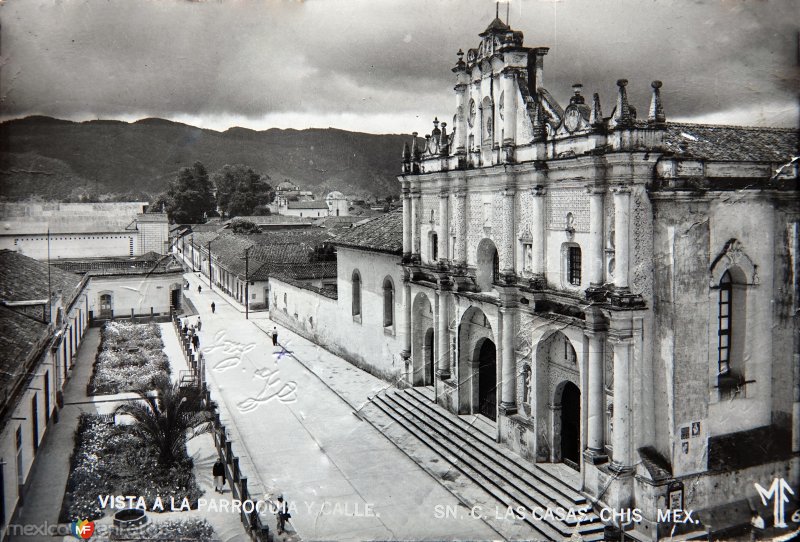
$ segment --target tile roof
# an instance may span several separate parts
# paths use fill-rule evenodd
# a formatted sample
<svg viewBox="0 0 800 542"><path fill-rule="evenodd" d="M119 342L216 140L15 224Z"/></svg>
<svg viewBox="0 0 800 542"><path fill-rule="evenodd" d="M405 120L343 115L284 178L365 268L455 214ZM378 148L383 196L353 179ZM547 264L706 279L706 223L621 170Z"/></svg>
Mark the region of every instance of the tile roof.
<svg viewBox="0 0 800 542"><path fill-rule="evenodd" d="M94 275L130 275L177 272L182 272L182 266L170 255L161 255L151 251L143 255L131 257L116 257L69 259L60 259L51 264L65 271L75 273L90 273Z"/></svg>
<svg viewBox="0 0 800 542"><path fill-rule="evenodd" d="M48 266L46 262L39 261L9 250L0 250L0 300L7 301L24 301L48 299ZM65 307L71 304L77 294L82 278L51 265L49 278L53 291L62 289Z"/></svg>
<svg viewBox="0 0 800 542"><path fill-rule="evenodd" d="M271 276L277 276L278 278L294 280L308 280L334 278L337 276L337 264L334 260L329 262L318 262L288 265L267 263L257 270L252 276L253 280L266 280Z"/></svg>
<svg viewBox="0 0 800 542"><path fill-rule="evenodd" d="M48 325L4 306L0 305L0 407L9 406L9 395L19 380L25 376L27 369L25 363L38 347L50 337Z"/></svg>
<svg viewBox="0 0 800 542"><path fill-rule="evenodd" d="M275 230L259 234L238 234L228 231L217 235L212 239L211 250L215 261L220 262L228 272L244 277L246 269L245 252L249 247L253 247L249 253L248 272L254 280L263 280L259 277L269 275L269 269L259 270L264 265L301 265L310 263L314 248L332 240L331 235L327 230L319 228L309 228L290 230ZM200 241L205 249L207 241L203 237ZM198 234L195 234L195 243L198 244Z"/></svg>
<svg viewBox="0 0 800 542"><path fill-rule="evenodd" d="M785 162L798 154L798 130L788 129L676 123L668 123L664 140L666 149L678 153L711 160L730 161Z"/></svg>
<svg viewBox="0 0 800 542"><path fill-rule="evenodd" d="M403 221L402 210L396 210L356 225L340 234L334 241L334 245L364 249L395 254L402 254L403 230Z"/></svg>
<svg viewBox="0 0 800 542"><path fill-rule="evenodd" d="M230 224L231 220L244 220L252 222L259 225L266 225L286 223L299 224L307 223L310 224L312 219L311 217L298 217L290 215L286 215L270 214L272 215L254 216L238 216L233 219L226 221L226 224Z"/></svg>

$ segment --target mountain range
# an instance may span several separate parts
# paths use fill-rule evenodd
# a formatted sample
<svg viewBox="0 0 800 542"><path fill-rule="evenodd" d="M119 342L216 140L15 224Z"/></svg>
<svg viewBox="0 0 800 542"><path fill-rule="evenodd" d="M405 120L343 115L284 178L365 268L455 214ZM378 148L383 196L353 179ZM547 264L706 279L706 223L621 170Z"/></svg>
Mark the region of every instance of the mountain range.
<svg viewBox="0 0 800 542"><path fill-rule="evenodd" d="M200 160L211 174L226 164L244 164L270 177L273 186L286 179L320 197L333 190L339 190L349 196L382 198L400 193L396 177L399 172L402 146L412 136L367 134L334 129L273 129L258 131L236 127L220 132L162 119L150 118L130 123L112 120L77 122L37 116L0 123L0 197L11 201L38 195L45 199L65 199L81 192L148 199L164 190L180 169Z"/></svg>

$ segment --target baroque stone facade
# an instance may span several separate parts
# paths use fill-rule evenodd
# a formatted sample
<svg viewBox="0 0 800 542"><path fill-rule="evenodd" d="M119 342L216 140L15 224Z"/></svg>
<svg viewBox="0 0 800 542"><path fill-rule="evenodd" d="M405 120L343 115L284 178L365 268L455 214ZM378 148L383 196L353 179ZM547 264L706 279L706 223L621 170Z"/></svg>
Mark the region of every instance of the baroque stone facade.
<svg viewBox="0 0 800 542"><path fill-rule="evenodd" d="M797 488L800 415L797 330L799 225L795 130L667 123L660 94L661 81L652 81L649 113L641 119L627 99L627 80L620 79L611 116L603 116L598 93L587 99L580 84L573 87L569 103L561 106L544 86L544 48L525 48L522 35L496 18L481 35L478 47L458 54L455 73L456 113L451 131L436 119L432 132L423 139L415 135L402 154L404 288L410 311L404 334L409 385L435 385L439 403L457 414L480 414L495 422L499 439L532 462L563 462L580 472L582 488L596 506L641 509L645 518L634 527L642 536L658 538L675 527L657 522L657 511L676 506L696 510L708 529L719 531L751 519L731 512L718 523L718 509L756 495L755 482L765 487L776 477L788 477ZM765 437L770 441L758 450L736 450L735 442L754 442Z"/></svg>

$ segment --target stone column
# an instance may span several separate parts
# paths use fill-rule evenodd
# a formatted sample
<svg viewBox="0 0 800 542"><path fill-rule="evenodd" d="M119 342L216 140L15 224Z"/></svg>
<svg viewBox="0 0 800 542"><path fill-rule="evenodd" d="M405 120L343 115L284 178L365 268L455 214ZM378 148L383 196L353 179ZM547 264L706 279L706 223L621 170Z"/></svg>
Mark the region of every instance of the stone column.
<svg viewBox="0 0 800 542"><path fill-rule="evenodd" d="M410 287L410 283L404 279L403 291L404 299L404 343L404 347L401 356L404 360L407 371L409 384L413 386L413 371L409 371L410 367L409 366L411 355L412 324L411 320L412 314L412 304Z"/></svg>
<svg viewBox="0 0 800 542"><path fill-rule="evenodd" d="M590 270L589 277L591 287L600 287L604 282L603 274L604 266L603 225L604 220L603 201L603 191L595 187L588 187L590 202L590 221L589 244L589 258Z"/></svg>
<svg viewBox="0 0 800 542"><path fill-rule="evenodd" d="M467 218L466 201L467 193L465 189L460 189L454 193L455 198L456 214L458 218L456 225L456 233L455 262L458 266L466 266L467 258Z"/></svg>
<svg viewBox="0 0 800 542"><path fill-rule="evenodd" d="M616 187L614 191L615 252L614 256L615 260L614 285L616 289L626 290L629 286L628 282L629 264L629 227L630 215L629 211L630 195L630 189L626 187Z"/></svg>
<svg viewBox="0 0 800 542"><path fill-rule="evenodd" d="M449 259L449 194L444 187L440 193L439 208L439 226L437 235L438 237L438 258L440 263L446 263Z"/></svg>
<svg viewBox="0 0 800 542"><path fill-rule="evenodd" d="M450 378L449 341L448 319L449 315L447 299L447 294L441 291L437 291L436 298L437 319L436 344L436 366L439 379L445 380Z"/></svg>
<svg viewBox="0 0 800 542"><path fill-rule="evenodd" d="M501 273L506 276L513 276L515 267L514 263L515 255L515 228L516 224L515 209L515 198L516 190L513 188L506 188L503 192L503 209L504 215L502 223L504 231L503 236L505 259Z"/></svg>
<svg viewBox="0 0 800 542"><path fill-rule="evenodd" d="M412 252L412 211L409 191L408 187L402 187L403 229L403 259L407 261L410 257Z"/></svg>
<svg viewBox="0 0 800 542"><path fill-rule="evenodd" d="M604 395L603 378L604 370L603 337L601 333L595 332L586 332L589 347L588 358L588 406L587 427L588 431L587 442L587 460L594 462L600 457L604 455L604 403L603 399Z"/></svg>
<svg viewBox="0 0 800 542"><path fill-rule="evenodd" d="M545 234L546 230L545 203L545 189L541 186L536 186L531 191L533 196L532 231L533 240L532 269L534 276L544 279L545 275Z"/></svg>
<svg viewBox="0 0 800 542"><path fill-rule="evenodd" d="M500 314L500 318L502 330L502 345L501 354L502 358L501 375L502 380L501 387L501 398L500 407L502 412L507 415L515 414L517 410L515 394L516 383L515 372L514 319L514 312L510 309L501 309Z"/></svg>
<svg viewBox="0 0 800 542"><path fill-rule="evenodd" d="M613 338L614 351L613 362L613 430L612 435L613 457L612 468L618 471L627 471L632 468L631 437L630 432L633 425L631 405L630 380L631 369L630 364L630 351L632 344L631 338Z"/></svg>
<svg viewBox="0 0 800 542"><path fill-rule="evenodd" d="M420 209L420 192L412 190L410 194L411 204L411 227L412 257L415 261L420 261L420 217L419 213Z"/></svg>
<svg viewBox="0 0 800 542"><path fill-rule="evenodd" d="M508 70L503 72L502 80L503 88L503 98L504 102L503 107L503 147L514 147L516 136L515 132L516 124L516 79L513 71Z"/></svg>

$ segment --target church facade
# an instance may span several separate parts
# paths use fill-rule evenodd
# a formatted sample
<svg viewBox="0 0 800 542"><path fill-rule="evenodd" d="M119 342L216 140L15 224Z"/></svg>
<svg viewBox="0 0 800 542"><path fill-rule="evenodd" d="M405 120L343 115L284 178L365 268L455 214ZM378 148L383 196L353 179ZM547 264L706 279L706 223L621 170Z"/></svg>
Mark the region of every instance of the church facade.
<svg viewBox="0 0 800 542"><path fill-rule="evenodd" d="M668 123L657 80L650 83L651 101L645 115L627 100L627 81L620 78L610 115L604 116L599 95L584 96L582 85L574 85L568 103L559 104L544 84L546 47L525 47L522 35L496 18L454 66L456 111L450 124L436 120L431 134L414 138L403 150L402 174L403 232L402 269L403 350L408 386L435 386L437 401L455 414L480 414L496 422L497 439L532 462L561 462L580 472L582 489L600 507L641 509L644 519L635 528L646 537L662 536L667 526L657 524L657 511L676 508L698 511L706 526L715 530L750 520L746 498L758 500L755 483L765 487L781 477L798 488L800 389L798 337L800 218L797 184L797 133L793 130Z"/></svg>

